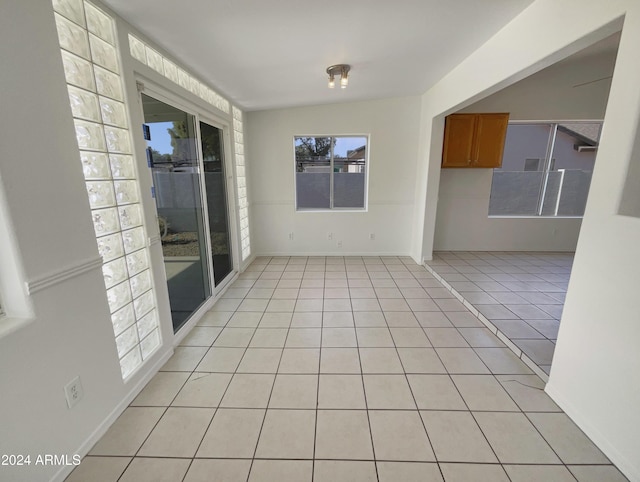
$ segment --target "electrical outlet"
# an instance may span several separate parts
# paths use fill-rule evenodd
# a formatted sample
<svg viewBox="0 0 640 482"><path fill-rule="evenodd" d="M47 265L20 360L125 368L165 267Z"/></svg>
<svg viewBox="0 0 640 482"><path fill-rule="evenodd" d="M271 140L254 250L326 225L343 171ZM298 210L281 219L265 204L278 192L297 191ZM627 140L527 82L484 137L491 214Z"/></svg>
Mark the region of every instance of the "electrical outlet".
<svg viewBox="0 0 640 482"><path fill-rule="evenodd" d="M327 239L329 240L333 240L333 233L328 233Z"/></svg>
<svg viewBox="0 0 640 482"><path fill-rule="evenodd" d="M294 234L295 233L291 232L289 234L289 240L293 240L294 238Z"/></svg>
<svg viewBox="0 0 640 482"><path fill-rule="evenodd" d="M371 240L375 240L375 233L370 233L369 235L369 239Z"/></svg>
<svg viewBox="0 0 640 482"><path fill-rule="evenodd" d="M68 408L72 408L82 399L83 395L83 390L79 375L64 387Z"/></svg>
<svg viewBox="0 0 640 482"><path fill-rule="evenodd" d="M340 248L342 247L342 241L340 240L341 241L337 241L337 247Z"/></svg>

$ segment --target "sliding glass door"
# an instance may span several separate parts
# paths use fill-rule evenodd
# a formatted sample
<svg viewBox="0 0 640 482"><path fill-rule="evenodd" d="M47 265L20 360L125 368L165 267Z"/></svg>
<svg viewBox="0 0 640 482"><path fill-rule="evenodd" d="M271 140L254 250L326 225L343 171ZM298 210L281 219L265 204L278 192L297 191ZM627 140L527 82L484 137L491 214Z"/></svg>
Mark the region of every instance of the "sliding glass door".
<svg viewBox="0 0 640 482"><path fill-rule="evenodd" d="M221 129L197 120L196 116L142 93L148 163L152 171L158 218L174 333L213 295L215 286L219 285L233 270L229 229L223 153L224 137Z"/></svg>
<svg viewBox="0 0 640 482"><path fill-rule="evenodd" d="M224 139L222 130L204 122L200 122L201 144L202 148L209 228L215 285L218 286L231 272L233 268L229 228L225 167L223 151Z"/></svg>

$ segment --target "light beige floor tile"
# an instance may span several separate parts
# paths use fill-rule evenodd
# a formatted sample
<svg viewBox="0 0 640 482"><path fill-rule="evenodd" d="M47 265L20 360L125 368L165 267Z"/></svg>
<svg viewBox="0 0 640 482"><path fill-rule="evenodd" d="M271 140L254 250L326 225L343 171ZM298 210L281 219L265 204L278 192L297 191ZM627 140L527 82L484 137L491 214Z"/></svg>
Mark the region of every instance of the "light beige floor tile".
<svg viewBox="0 0 640 482"><path fill-rule="evenodd" d="M274 381L276 375L264 374L235 374L220 405L221 407L234 408L266 408Z"/></svg>
<svg viewBox="0 0 640 482"><path fill-rule="evenodd" d="M470 412L462 411L420 411L421 415L438 461L449 462L455 462L496 463L497 459Z"/></svg>
<svg viewBox="0 0 640 482"><path fill-rule="evenodd" d="M245 348L226 348L212 347L201 360L197 367L198 371L207 372L220 372L233 373L237 368L245 352Z"/></svg>
<svg viewBox="0 0 640 482"><path fill-rule="evenodd" d="M184 384L189 377L189 374L185 372L158 372L151 380L134 400L130 406L169 406Z"/></svg>
<svg viewBox="0 0 640 482"><path fill-rule="evenodd" d="M205 313L201 319L198 323L198 326L216 326L221 327L225 326L230 319L234 312L232 311L210 311Z"/></svg>
<svg viewBox="0 0 640 482"><path fill-rule="evenodd" d="M279 374L276 377L269 403L269 408L304 409L315 409L317 403L318 375L295 375Z"/></svg>
<svg viewBox="0 0 640 482"><path fill-rule="evenodd" d="M438 306L442 311L447 312L452 312L456 311L463 312L468 312L468 310L459 300L455 299L436 299L435 301Z"/></svg>
<svg viewBox="0 0 640 482"><path fill-rule="evenodd" d="M461 334L472 347L484 348L489 347L505 347L504 343L490 331L486 328L479 327L477 328L458 328L458 330Z"/></svg>
<svg viewBox="0 0 640 482"><path fill-rule="evenodd" d="M383 298L379 298L380 305L383 312L407 312L411 311L411 309L407 302L403 299Z"/></svg>
<svg viewBox="0 0 640 482"><path fill-rule="evenodd" d="M611 463L607 458L593 443L575 424L565 413L528 413L527 416L565 464L606 464Z"/></svg>
<svg viewBox="0 0 640 482"><path fill-rule="evenodd" d="M320 359L320 349L291 349L285 348L283 352L278 372L281 373L318 374Z"/></svg>
<svg viewBox="0 0 640 482"><path fill-rule="evenodd" d="M418 321L414 314L410 312L394 312L388 311L383 314L389 327L398 328L420 328Z"/></svg>
<svg viewBox="0 0 640 482"><path fill-rule="evenodd" d="M354 320L352 312L324 312L323 315L323 319L322 323L323 328L348 328L354 326Z"/></svg>
<svg viewBox="0 0 640 482"><path fill-rule="evenodd" d="M194 372L184 386L180 391L172 404L173 406L194 407L217 407L231 379L232 375L227 373L216 373Z"/></svg>
<svg viewBox="0 0 640 482"><path fill-rule="evenodd" d="M439 311L432 312L419 312L413 313L421 326L427 328L452 328L453 325L443 312Z"/></svg>
<svg viewBox="0 0 640 482"><path fill-rule="evenodd" d="M233 312L237 309L241 302L241 299L219 299L210 311L215 312Z"/></svg>
<svg viewBox="0 0 640 482"><path fill-rule="evenodd" d="M170 458L151 458L135 457L120 479L121 482L174 482L183 478L190 464L190 459Z"/></svg>
<svg viewBox="0 0 640 482"><path fill-rule="evenodd" d="M519 413L475 412L474 416L501 463L522 464L556 464L561 462L535 428L523 414Z"/></svg>
<svg viewBox="0 0 640 482"><path fill-rule="evenodd" d="M418 411L369 410L369 415L375 454L376 458L382 460L411 461L435 461L435 457L428 439Z"/></svg>
<svg viewBox="0 0 640 482"><path fill-rule="evenodd" d="M261 458L304 459L312 459L314 455L315 419L316 410L267 410L256 452L256 457Z"/></svg>
<svg viewBox="0 0 640 482"><path fill-rule="evenodd" d="M308 299L323 299L324 292L324 288L301 288L299 291L298 298L299 300Z"/></svg>
<svg viewBox="0 0 640 482"><path fill-rule="evenodd" d="M322 328L322 312L295 312L292 319L291 328Z"/></svg>
<svg viewBox="0 0 640 482"><path fill-rule="evenodd" d="M379 482L444 482L437 464L433 463L426 463L388 462L377 462L377 466Z"/></svg>
<svg viewBox="0 0 640 482"><path fill-rule="evenodd" d="M510 482L508 477L500 465L474 464L459 463L455 464L451 463L439 463L440 467L444 476L446 482Z"/></svg>
<svg viewBox="0 0 640 482"><path fill-rule="evenodd" d="M356 331L358 346L361 347L394 347L394 342L388 328L368 328L357 327Z"/></svg>
<svg viewBox="0 0 640 482"><path fill-rule="evenodd" d="M231 318L227 324L227 328L254 328L258 326L263 315L262 313L258 312L236 312Z"/></svg>
<svg viewBox="0 0 640 482"><path fill-rule="evenodd" d="M407 376L415 400L419 409L438 410L466 410L468 409L458 391L448 375L424 375L412 374Z"/></svg>
<svg viewBox="0 0 640 482"><path fill-rule="evenodd" d="M603 465L570 465L568 467L578 481L579 482L628 482L628 480L615 466L609 465L601 466Z"/></svg>
<svg viewBox="0 0 640 482"><path fill-rule="evenodd" d="M253 328L231 328L227 327L222 331L214 343L214 346L219 347L234 347L243 348L247 347L255 331Z"/></svg>
<svg viewBox="0 0 640 482"><path fill-rule="evenodd" d="M277 328L289 328L292 318L292 312L285 313L281 312L266 312L262 317L258 326L258 329Z"/></svg>
<svg viewBox="0 0 640 482"><path fill-rule="evenodd" d="M215 459L194 459L183 482L246 482L251 465L251 460Z"/></svg>
<svg viewBox="0 0 640 482"><path fill-rule="evenodd" d="M200 362L209 348L203 347L181 347L179 346L174 349L174 354L161 369L161 371L185 371L189 372L193 371Z"/></svg>
<svg viewBox="0 0 640 482"><path fill-rule="evenodd" d="M472 348L435 348L437 353L448 372L452 374L489 374L489 370L475 352Z"/></svg>
<svg viewBox="0 0 640 482"><path fill-rule="evenodd" d="M363 287L361 288L353 287L349 289L351 299L371 299L376 298L374 289L370 287Z"/></svg>
<svg viewBox="0 0 640 482"><path fill-rule="evenodd" d="M265 311L269 301L268 299L246 299L238 306L237 311L259 312L262 313Z"/></svg>
<svg viewBox="0 0 640 482"><path fill-rule="evenodd" d="M218 409L202 441L197 453L197 457L238 458L253 458L266 410L246 409Z"/></svg>
<svg viewBox="0 0 640 482"><path fill-rule="evenodd" d="M271 299L268 304L266 309L265 314L272 312L287 313L291 313L295 310L296 300L294 299Z"/></svg>
<svg viewBox="0 0 640 482"><path fill-rule="evenodd" d="M432 373L436 374L441 373L446 373L446 371L434 349L430 348L398 348L398 352L403 366L406 373Z"/></svg>
<svg viewBox="0 0 640 482"><path fill-rule="evenodd" d="M447 347L452 348L469 347L469 345L456 328L423 328L426 334L434 347Z"/></svg>
<svg viewBox="0 0 640 482"><path fill-rule="evenodd" d="M309 460L254 460L248 482L312 482L313 463Z"/></svg>
<svg viewBox="0 0 640 482"><path fill-rule="evenodd" d="M356 374L361 373L360 360L358 350L357 348L323 348L320 363L320 373L333 373Z"/></svg>
<svg viewBox="0 0 640 482"><path fill-rule="evenodd" d="M274 293L274 289L268 288L257 288L253 287L248 293L245 298L246 300L257 299L270 299Z"/></svg>
<svg viewBox="0 0 640 482"><path fill-rule="evenodd" d="M555 348L555 344L548 340L544 339L542 340L514 340L514 343L524 352L537 364L542 365L551 365Z"/></svg>
<svg viewBox="0 0 640 482"><path fill-rule="evenodd" d="M346 288L329 287L325 287L324 293L324 299L346 299L350 298L349 293L349 289L345 287ZM325 282L325 286L328 284Z"/></svg>
<svg viewBox="0 0 640 482"><path fill-rule="evenodd" d="M237 369L237 373L276 373L283 350L280 348L248 348L245 352L243 357Z"/></svg>
<svg viewBox="0 0 640 482"><path fill-rule="evenodd" d="M433 299L427 297L425 298L411 298L407 299L407 303L414 312L436 312L440 311L440 308Z"/></svg>
<svg viewBox="0 0 640 482"><path fill-rule="evenodd" d="M356 347L357 345L355 332L355 328L323 328L322 337L322 348L327 347L331 348L340 347Z"/></svg>
<svg viewBox="0 0 640 482"><path fill-rule="evenodd" d="M314 476L313 478L314 482L378 482L376 474L375 462L361 461L327 460L317 460L315 463Z"/></svg>
<svg viewBox="0 0 640 482"><path fill-rule="evenodd" d="M285 346L288 348L319 348L321 341L321 328L294 328L289 330Z"/></svg>
<svg viewBox="0 0 640 482"><path fill-rule="evenodd" d="M166 457L193 457L212 418L215 410L206 408L179 408L169 407L138 452L139 456Z"/></svg>
<svg viewBox="0 0 640 482"><path fill-rule="evenodd" d="M298 295L299 289L297 288L278 288L273 291L272 300L296 300Z"/></svg>
<svg viewBox="0 0 640 482"><path fill-rule="evenodd" d="M532 374L533 372L508 348L477 348L476 351L478 355L494 374Z"/></svg>
<svg viewBox="0 0 640 482"><path fill-rule="evenodd" d="M372 312L381 311L381 308L377 298L368 299L352 298L351 300L353 312Z"/></svg>
<svg viewBox="0 0 640 482"><path fill-rule="evenodd" d="M142 444L165 412L165 408L155 407L128 407L120 416L90 451L89 455L109 455L113 456L124 455L135 455Z"/></svg>
<svg viewBox="0 0 640 482"><path fill-rule="evenodd" d="M431 347L430 343L422 328L399 328L395 327L390 329L396 347L418 348Z"/></svg>
<svg viewBox="0 0 640 482"><path fill-rule="evenodd" d="M406 299L426 299L430 298L426 291L422 288L415 282L418 287L400 287L401 292ZM400 280L396 280L397 283Z"/></svg>
<svg viewBox="0 0 640 482"><path fill-rule="evenodd" d="M381 311L360 311L353 313L355 325L358 327L385 327L387 326L384 315Z"/></svg>
<svg viewBox="0 0 640 482"><path fill-rule="evenodd" d="M350 299L324 299L323 306L323 311L327 312L328 311L344 311L348 312L352 311Z"/></svg>
<svg viewBox="0 0 640 482"><path fill-rule="evenodd" d="M89 481L112 482L117 482L120 477L131 460L131 457L109 457L87 456L82 461L65 480L65 482L85 482Z"/></svg>
<svg viewBox="0 0 640 482"><path fill-rule="evenodd" d="M385 409L400 410L404 409L415 410L416 406L408 383L404 375L363 375L367 405L369 409Z"/></svg>
<svg viewBox="0 0 640 482"><path fill-rule="evenodd" d="M323 409L365 409L366 407L362 378L360 375L320 375L318 393L318 408Z"/></svg>
<svg viewBox="0 0 640 482"><path fill-rule="evenodd" d="M475 411L520 411L518 407L496 379L491 375L452 375L451 377L470 410Z"/></svg>
<svg viewBox="0 0 640 482"><path fill-rule="evenodd" d="M288 333L288 329L278 328L274 328L264 329L258 328L255 332L248 347L253 348L283 348Z"/></svg>
<svg viewBox="0 0 640 482"><path fill-rule="evenodd" d="M536 375L495 375L498 380L523 411L560 412L560 409L544 391L545 383Z"/></svg>
<svg viewBox="0 0 640 482"><path fill-rule="evenodd" d="M541 481L558 482L575 482L574 478L565 466L541 465L504 465L504 468L512 482L537 482Z"/></svg>
<svg viewBox="0 0 640 482"><path fill-rule="evenodd" d="M319 410L317 414L316 443L315 457L319 459L340 459L373 460L373 454L368 419L366 411L352 410L345 411L335 410Z"/></svg>
<svg viewBox="0 0 640 482"><path fill-rule="evenodd" d="M208 347L212 345L216 338L223 329L219 327L208 327L194 326L187 336L180 342L180 346L204 346Z"/></svg>
<svg viewBox="0 0 640 482"><path fill-rule="evenodd" d="M395 348L360 348L359 350L362 369L363 373L378 374L400 374L404 373L400 360Z"/></svg>
<svg viewBox="0 0 640 482"><path fill-rule="evenodd" d="M471 313L467 311L445 311L445 315L451 322L455 327L460 328L481 328L485 326L482 323L476 316Z"/></svg>

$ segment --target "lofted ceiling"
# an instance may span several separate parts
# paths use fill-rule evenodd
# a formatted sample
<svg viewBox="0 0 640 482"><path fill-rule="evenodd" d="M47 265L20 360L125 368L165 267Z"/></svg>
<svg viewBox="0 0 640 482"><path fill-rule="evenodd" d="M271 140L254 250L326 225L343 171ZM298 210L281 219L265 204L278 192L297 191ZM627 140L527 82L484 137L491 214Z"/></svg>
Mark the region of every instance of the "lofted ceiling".
<svg viewBox="0 0 640 482"><path fill-rule="evenodd" d="M102 0L106 5L173 56L175 60L236 104L247 110L258 110L303 105L325 104L423 93L529 5L534 0L358 0L314 2L307 0ZM352 64L348 89L327 89L326 67L340 63Z"/></svg>

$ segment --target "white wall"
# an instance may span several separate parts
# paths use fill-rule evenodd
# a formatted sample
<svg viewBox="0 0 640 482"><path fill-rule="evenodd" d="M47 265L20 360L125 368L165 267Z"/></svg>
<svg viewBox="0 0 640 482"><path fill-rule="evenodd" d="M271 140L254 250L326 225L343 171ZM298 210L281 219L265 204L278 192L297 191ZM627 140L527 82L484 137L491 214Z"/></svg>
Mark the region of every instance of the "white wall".
<svg viewBox="0 0 640 482"><path fill-rule="evenodd" d="M412 254L415 259L430 258L433 247L442 145L443 117L505 87L615 32L620 27L620 17L626 15L591 191L577 248L576 257L547 390L564 410L631 480L640 481L640 392L637 387L637 374L640 370L640 352L637 345L640 338L640 301L637 295L637 274L640 269L640 256L636 243L640 236L640 219L617 215L620 196L630 162L638 163L637 131L640 114L640 68L637 62L637 47L640 43L640 4L633 0L619 0L607 2L586 2L579 0L538 0L457 67L423 96L421 150L416 186L417 209L415 215L416 231ZM540 35L540 25L544 25L544 35Z"/></svg>
<svg viewBox="0 0 640 482"><path fill-rule="evenodd" d="M412 213L419 127L420 100L418 96L353 103L252 112L246 114L247 159L249 163L253 250L257 255L372 254L406 255L410 252ZM369 184L367 212L295 212L293 138L302 135L336 135L341 134L369 134ZM328 240L328 233L333 233L333 240ZM368 239L371 233L375 234L375 240ZM289 240L289 233L293 233L294 240ZM337 241L342 241L342 247L337 246Z"/></svg>
<svg viewBox="0 0 640 482"><path fill-rule="evenodd" d="M562 218L520 219L488 218L488 211L491 188L492 169L442 169L440 175L440 184L433 246L433 250L496 251L575 251L581 224L581 219ZM567 60L559 62L465 108L461 112L510 112L510 120L556 120L603 119L611 81L609 79L579 87L573 86L612 75L615 55L611 53L602 53L571 61Z"/></svg>
<svg viewBox="0 0 640 482"><path fill-rule="evenodd" d="M74 467L34 465L37 454L84 455L172 351L171 338L125 385L122 379L97 248L63 72L51 1L4 0L0 17L0 64L10 67L0 69L0 84L2 88L2 115L0 119L0 182L5 204L3 214L8 220L20 275L12 282L20 286L22 281L29 287L22 290L32 308L32 321L0 336L0 454L30 454L33 460L30 467L0 467L0 479L14 481L59 480ZM85 397L72 409L67 408L63 387L79 374ZM146 189L141 196L153 203Z"/></svg>

